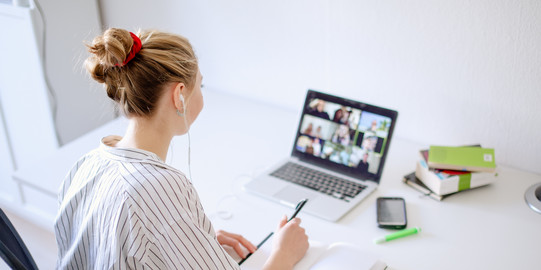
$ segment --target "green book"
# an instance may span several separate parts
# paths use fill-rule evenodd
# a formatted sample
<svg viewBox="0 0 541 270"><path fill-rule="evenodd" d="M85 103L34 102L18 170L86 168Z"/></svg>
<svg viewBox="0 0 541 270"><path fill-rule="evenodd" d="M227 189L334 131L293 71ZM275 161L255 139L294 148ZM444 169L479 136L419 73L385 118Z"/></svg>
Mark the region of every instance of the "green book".
<svg viewBox="0 0 541 270"><path fill-rule="evenodd" d="M494 149L490 148L472 147L460 147L438 146L430 146L428 158L428 166L431 168L478 172L495 172L496 167L495 160Z"/></svg>

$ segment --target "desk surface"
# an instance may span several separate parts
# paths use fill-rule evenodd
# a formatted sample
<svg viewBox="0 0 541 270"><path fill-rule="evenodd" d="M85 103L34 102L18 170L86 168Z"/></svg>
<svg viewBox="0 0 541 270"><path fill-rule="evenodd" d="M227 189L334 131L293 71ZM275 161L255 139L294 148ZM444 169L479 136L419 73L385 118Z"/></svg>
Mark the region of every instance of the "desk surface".
<svg viewBox="0 0 541 270"><path fill-rule="evenodd" d="M367 253L367 258L378 258L396 269L530 269L540 267L539 259L541 239L541 215L529 209L524 200L524 192L529 186L541 181L541 176L501 166L499 180L495 183L485 187L453 195L440 202L423 196L401 182L402 176L413 171L419 150L428 146L395 137L391 143L389 154L379 188L338 222L329 222L303 213L299 214L311 240L327 243L346 242L356 245ZM215 228L242 234L252 242L257 243L273 230L283 214L291 215L292 209L242 191L242 185L271 165L289 155L298 123L299 113L207 90L203 93L205 97L205 108L191 128L191 166L193 182L198 191L204 207ZM378 245L371 242L374 238L389 234L389 230L378 228L376 222L375 200L379 196L400 196L406 199L409 226L419 226L424 231L417 235ZM55 193L63 176L80 155L97 146L101 137L112 134L121 135L126 120L118 119L80 138L87 143L74 143L63 150L62 162L39 170L23 170L18 174L21 179L30 179L36 171L50 170L57 180L43 184L43 189ZM187 155L188 143L186 135L173 140L168 162L188 174Z"/></svg>
<svg viewBox="0 0 541 270"><path fill-rule="evenodd" d="M402 176L414 170L419 150L428 146L394 137L379 188L365 200L339 221L334 223L304 214L299 215L311 239L327 243L348 242L358 246L397 269L528 269L541 267L538 259L541 249L541 215L529 209L524 200L524 192L529 186L541 181L541 176L500 166L499 182L485 187L453 195L440 202L423 196L401 182ZM240 233L256 244L274 229L280 217L284 214L291 215L292 209L244 192L241 186L269 166L288 156L291 150L299 116L298 112L281 110L274 107L209 91L205 96L205 108L191 130L191 162L193 182L199 193L207 213L213 221L215 228ZM419 226L424 230L421 234L378 245L371 242L375 238L391 232L377 227L375 201L378 196L400 196L406 198L409 226ZM174 158L170 163L186 171L186 138L179 138L174 144Z"/></svg>

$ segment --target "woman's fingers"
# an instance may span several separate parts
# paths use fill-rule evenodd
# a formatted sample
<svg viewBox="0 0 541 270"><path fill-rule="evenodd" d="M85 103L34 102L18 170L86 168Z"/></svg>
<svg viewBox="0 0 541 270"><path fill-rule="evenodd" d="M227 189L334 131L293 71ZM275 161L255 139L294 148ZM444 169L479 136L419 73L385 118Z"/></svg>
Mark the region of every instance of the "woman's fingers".
<svg viewBox="0 0 541 270"><path fill-rule="evenodd" d="M225 232L230 235L228 236L238 241L252 253L256 251L256 246L246 239L241 235L236 234L232 233L229 233Z"/></svg>
<svg viewBox="0 0 541 270"><path fill-rule="evenodd" d="M244 247L251 253L255 252L257 248L249 241L240 235L227 232L220 230L217 233L217 239L220 244L225 245L232 247L239 256L243 258L246 256L245 252L243 248Z"/></svg>
<svg viewBox="0 0 541 270"><path fill-rule="evenodd" d="M279 222L277 230L281 229L281 228L287 224L287 216L285 215L284 214L282 218Z"/></svg>

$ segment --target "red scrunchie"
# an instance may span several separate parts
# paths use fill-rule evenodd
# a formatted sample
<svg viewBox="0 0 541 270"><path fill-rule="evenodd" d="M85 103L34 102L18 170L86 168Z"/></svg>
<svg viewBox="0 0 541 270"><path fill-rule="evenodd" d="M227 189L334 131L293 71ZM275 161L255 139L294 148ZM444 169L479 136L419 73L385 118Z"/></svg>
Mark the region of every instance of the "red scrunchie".
<svg viewBox="0 0 541 270"><path fill-rule="evenodd" d="M137 53L141 50L142 46L141 40L140 40L138 36L131 32L130 33L131 37L132 37L134 42L130 51L121 65L119 64L115 64L118 66L123 66L125 65L134 58Z"/></svg>

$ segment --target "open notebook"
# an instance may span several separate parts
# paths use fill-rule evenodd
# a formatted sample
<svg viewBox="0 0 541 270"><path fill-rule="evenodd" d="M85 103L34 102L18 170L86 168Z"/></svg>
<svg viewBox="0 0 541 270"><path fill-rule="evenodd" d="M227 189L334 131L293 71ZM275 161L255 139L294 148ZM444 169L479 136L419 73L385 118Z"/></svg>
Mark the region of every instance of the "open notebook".
<svg viewBox="0 0 541 270"><path fill-rule="evenodd" d="M315 241L310 241L310 246L305 256L295 265L294 270L332 270L336 269L347 270L357 270L361 269L372 270L393 270L381 261L372 253L365 251L354 245L340 242L329 245ZM260 270L270 255L272 244L272 237L249 258L241 264L241 269L246 270ZM231 249L226 249L228 252L236 261L240 261L240 257Z"/></svg>

